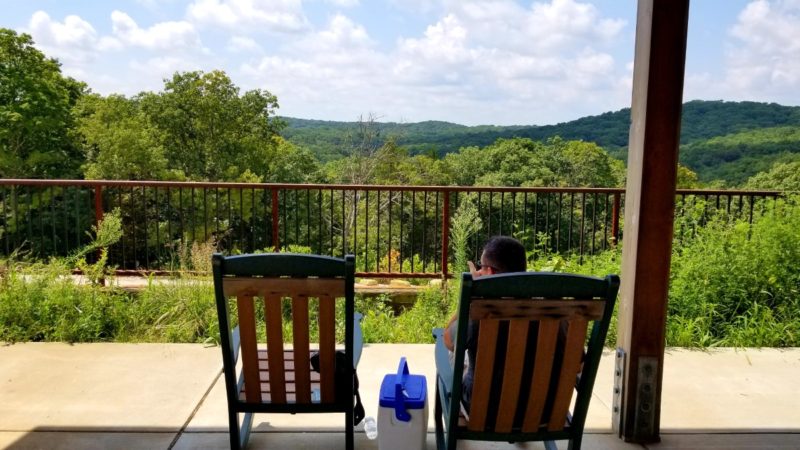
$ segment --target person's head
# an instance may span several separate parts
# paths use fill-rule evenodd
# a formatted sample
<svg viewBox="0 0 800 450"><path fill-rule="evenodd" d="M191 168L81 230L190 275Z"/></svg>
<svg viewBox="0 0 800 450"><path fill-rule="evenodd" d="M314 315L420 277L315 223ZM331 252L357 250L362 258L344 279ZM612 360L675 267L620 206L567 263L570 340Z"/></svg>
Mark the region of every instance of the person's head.
<svg viewBox="0 0 800 450"><path fill-rule="evenodd" d="M511 237L505 236L494 236L485 243L481 256L480 263L481 267L480 272L483 274L489 274L515 272L522 272L526 271L527 265L525 249L519 241Z"/></svg>

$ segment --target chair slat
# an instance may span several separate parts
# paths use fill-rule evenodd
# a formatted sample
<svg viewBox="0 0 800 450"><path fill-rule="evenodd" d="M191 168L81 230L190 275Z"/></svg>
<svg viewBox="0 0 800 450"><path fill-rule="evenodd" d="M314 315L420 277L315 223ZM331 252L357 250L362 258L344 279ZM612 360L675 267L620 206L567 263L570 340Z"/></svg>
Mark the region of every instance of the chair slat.
<svg viewBox="0 0 800 450"><path fill-rule="evenodd" d="M528 433L539 431L542 418L550 381L559 327L559 320L541 320L539 324L539 328L537 336L537 347L534 364L534 368L531 380L531 387L528 399L525 416L523 422L522 431Z"/></svg>
<svg viewBox="0 0 800 450"><path fill-rule="evenodd" d="M495 432L510 432L512 428L514 417L517 409L524 362L527 349L527 341L530 320L510 320L509 325L509 330L507 342L507 351L504 366L504 373L497 419L495 426Z"/></svg>
<svg viewBox="0 0 800 450"><path fill-rule="evenodd" d="M531 320L548 319L571 320L575 319L596 320L602 317L605 304L605 300L589 299L570 299L566 301L562 299L476 299L470 303L470 319L474 321L485 319L527 319Z"/></svg>
<svg viewBox="0 0 800 450"><path fill-rule="evenodd" d="M281 296L277 294L264 294L267 347L267 355L269 364L271 400L272 403L286 403L284 354L283 345L283 341Z"/></svg>
<svg viewBox="0 0 800 450"><path fill-rule="evenodd" d="M585 320L578 319L569 322L563 360L562 364L555 398L548 425L548 430L553 431L558 431L564 428L570 403L576 383L576 379L580 366L588 324Z"/></svg>
<svg viewBox="0 0 800 450"><path fill-rule="evenodd" d="M261 402L258 356L255 317L253 296L237 296L237 307L239 320L241 349L246 399L247 403L257 403Z"/></svg>
<svg viewBox="0 0 800 450"><path fill-rule="evenodd" d="M480 321L479 331L474 382L472 391L468 429L472 431L484 431L486 419L493 374L493 368L499 325L500 321L489 319Z"/></svg>
<svg viewBox="0 0 800 450"><path fill-rule="evenodd" d="M297 387L297 403L311 403L310 390L309 338L309 326L308 297L296 295L292 299L293 335L293 346L295 366L294 376Z"/></svg>
<svg viewBox="0 0 800 450"><path fill-rule="evenodd" d="M255 296L263 293L287 296L298 294L314 297L325 294L335 297L341 297L345 295L344 284L341 279L321 278L288 278L264 277L262 278L225 278L224 291L226 296L233 296L246 295Z"/></svg>
<svg viewBox="0 0 800 450"><path fill-rule="evenodd" d="M335 361L335 298L329 295L324 295L319 297L319 342L321 397L322 403L331 403L335 401L334 383Z"/></svg>

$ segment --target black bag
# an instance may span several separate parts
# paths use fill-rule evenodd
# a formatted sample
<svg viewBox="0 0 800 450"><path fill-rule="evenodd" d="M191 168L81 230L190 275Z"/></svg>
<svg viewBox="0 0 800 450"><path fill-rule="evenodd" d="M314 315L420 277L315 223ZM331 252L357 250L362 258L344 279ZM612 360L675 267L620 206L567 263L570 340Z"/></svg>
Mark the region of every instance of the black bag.
<svg viewBox="0 0 800 450"><path fill-rule="evenodd" d="M346 398L348 391L347 386L350 381L351 375L353 380L354 394L356 401L354 408L354 426L359 424L365 418L365 413L359 391L359 384L357 372L352 366L352 361L349 362L344 351L338 350L335 355L335 367L334 374L336 390L335 393L335 402L340 403L348 400ZM315 353L310 357L310 362L313 370L319 373L320 369L319 353Z"/></svg>

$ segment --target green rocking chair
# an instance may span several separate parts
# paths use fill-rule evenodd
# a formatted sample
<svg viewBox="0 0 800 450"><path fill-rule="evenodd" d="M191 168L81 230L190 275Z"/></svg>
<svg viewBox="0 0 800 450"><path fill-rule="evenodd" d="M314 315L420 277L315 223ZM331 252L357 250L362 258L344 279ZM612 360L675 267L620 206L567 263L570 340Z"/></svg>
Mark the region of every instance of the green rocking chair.
<svg viewBox="0 0 800 450"><path fill-rule="evenodd" d="M437 374L436 380L435 419L437 445L439 449L455 449L458 440L510 441L544 441L546 449L556 449L555 440L569 440L569 449L579 450L593 386L619 287L619 278L612 274L603 279L569 274L529 272L486 276L475 279L468 273L463 273L453 365L444 344L442 328L434 330ZM459 415L462 400L462 382L469 321L478 323L477 352L468 418ZM586 348L585 344L589 322L593 323ZM572 395L576 395L574 407L570 410Z"/></svg>
<svg viewBox="0 0 800 450"><path fill-rule="evenodd" d="M227 397L231 449L245 448L248 440L254 413L345 413L346 449L353 449L355 371L361 352L360 315L354 314L354 257L350 255L342 259L321 256L290 254L263 254L226 257L216 253L212 258L215 293L219 319L225 383ZM337 367L335 327L336 308L345 308L344 361L353 361L352 368ZM283 335L283 311L291 309L292 347L285 349ZM266 346L259 345L257 340L258 320L261 315L255 311L263 308L266 333ZM309 342L312 330L318 330L319 344L316 350ZM236 313L232 315L230 305L235 296ZM318 363L318 372L312 369L312 363ZM245 414L240 426L239 413Z"/></svg>

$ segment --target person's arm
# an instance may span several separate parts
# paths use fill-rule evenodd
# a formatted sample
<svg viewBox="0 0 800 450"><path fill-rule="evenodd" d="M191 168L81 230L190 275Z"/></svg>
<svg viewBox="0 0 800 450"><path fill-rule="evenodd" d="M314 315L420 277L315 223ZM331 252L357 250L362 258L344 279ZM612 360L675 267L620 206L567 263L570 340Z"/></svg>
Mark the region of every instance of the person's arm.
<svg viewBox="0 0 800 450"><path fill-rule="evenodd" d="M456 312L451 318L447 325L445 329L444 337L444 341L445 345L450 352L454 351L455 339L456 334L457 330L457 320L458 312ZM474 278L480 277L483 274L477 269L472 261L468 261L468 268Z"/></svg>
<svg viewBox="0 0 800 450"><path fill-rule="evenodd" d="M450 351L454 351L454 343L453 339L455 336L457 328L457 313L452 316L445 329L444 336L444 341L446 348Z"/></svg>

